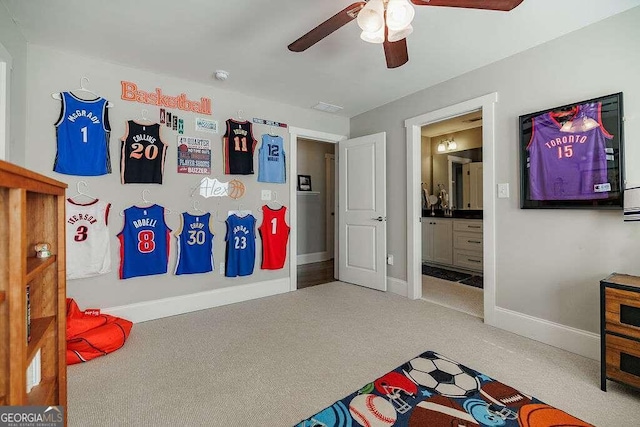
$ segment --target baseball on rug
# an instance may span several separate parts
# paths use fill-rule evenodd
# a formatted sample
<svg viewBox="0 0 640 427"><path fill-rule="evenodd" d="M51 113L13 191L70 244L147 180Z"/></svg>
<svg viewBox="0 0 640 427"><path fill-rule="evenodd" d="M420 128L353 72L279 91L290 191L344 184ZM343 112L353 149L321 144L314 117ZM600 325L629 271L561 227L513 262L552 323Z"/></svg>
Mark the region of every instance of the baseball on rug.
<svg viewBox="0 0 640 427"><path fill-rule="evenodd" d="M467 427L478 426L549 427L553 426L574 427L594 427L585 422L549 405L432 351L427 351L311 417L299 423L295 427L377 427L398 426L421 427Z"/></svg>

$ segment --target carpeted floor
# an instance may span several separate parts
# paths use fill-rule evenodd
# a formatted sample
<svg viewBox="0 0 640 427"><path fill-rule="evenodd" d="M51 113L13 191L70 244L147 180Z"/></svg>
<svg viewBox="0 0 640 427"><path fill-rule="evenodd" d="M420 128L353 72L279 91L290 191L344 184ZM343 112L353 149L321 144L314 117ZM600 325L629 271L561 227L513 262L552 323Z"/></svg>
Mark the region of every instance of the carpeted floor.
<svg viewBox="0 0 640 427"><path fill-rule="evenodd" d="M640 394L615 383L609 383L609 393L599 391L599 363L549 346L484 325L478 318L420 300L412 301L396 295L336 282L290 293L135 325L126 346L115 353L81 365L70 366L68 373L68 409L70 426L291 426L427 349L450 355L457 360L598 426L636 426L639 418Z"/></svg>
<svg viewBox="0 0 640 427"><path fill-rule="evenodd" d="M484 295L483 290L458 283L436 278L431 276L422 275L422 298L427 301L469 314L483 319L484 307Z"/></svg>
<svg viewBox="0 0 640 427"><path fill-rule="evenodd" d="M422 274L425 275L453 282L456 282L471 286L478 288L483 288L483 277L441 268L431 266L423 264L422 267Z"/></svg>

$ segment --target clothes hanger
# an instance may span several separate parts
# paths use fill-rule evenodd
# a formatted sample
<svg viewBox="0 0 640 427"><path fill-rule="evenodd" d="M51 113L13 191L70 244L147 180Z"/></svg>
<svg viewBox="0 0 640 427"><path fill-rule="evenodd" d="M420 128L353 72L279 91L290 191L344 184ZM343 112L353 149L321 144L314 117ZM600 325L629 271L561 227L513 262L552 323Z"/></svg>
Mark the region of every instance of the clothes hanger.
<svg viewBox="0 0 640 427"><path fill-rule="evenodd" d="M268 203L267 206L268 207L273 210L277 210L283 207L284 205L280 202L278 200L277 195L277 191L273 191L274 195L274 200ZM268 206L272 203L276 203L280 206L277 209L270 206Z"/></svg>
<svg viewBox="0 0 640 427"><path fill-rule="evenodd" d="M150 189L143 189L141 193L142 200L142 204L143 203L149 206L137 206L135 207L142 208L148 208L154 205L155 203L146 199L145 192L150 193ZM164 207L164 211L166 215L174 213L171 209ZM124 210L123 210L121 211L120 212L120 216L124 217Z"/></svg>
<svg viewBox="0 0 640 427"><path fill-rule="evenodd" d="M192 212L196 212L197 213L193 214L190 212L186 212L189 213L195 216L199 216L202 214L206 213L205 211L199 208L199 202L197 199L193 199L192 202Z"/></svg>
<svg viewBox="0 0 640 427"><path fill-rule="evenodd" d="M267 133L271 136L275 137L279 136L275 131L275 130L274 126L270 126L269 133Z"/></svg>
<svg viewBox="0 0 640 427"><path fill-rule="evenodd" d="M154 122L147 117L148 110L146 109L142 109L140 119L141 122L153 123Z"/></svg>
<svg viewBox="0 0 640 427"><path fill-rule="evenodd" d="M69 197L70 200L75 202L75 200L74 199L80 196L84 196L89 198L93 201L97 200L97 198L85 192L81 189L81 185L84 185L84 187L88 187L88 183L86 181L82 180L77 182L77 193L74 195Z"/></svg>
<svg viewBox="0 0 640 427"><path fill-rule="evenodd" d="M89 79L85 76L84 75L81 79L80 84L80 88L69 91L67 92L87 92L97 97L97 98L101 98L101 96L94 92L84 86L84 82L86 79L87 84L89 83ZM60 92L55 92L51 94L52 98L58 100L62 100L62 96ZM108 100L106 107L109 108L113 107L113 103L109 101Z"/></svg>
<svg viewBox="0 0 640 427"><path fill-rule="evenodd" d="M242 117L243 109L242 111L241 109L237 111L237 117L238 121L244 121L244 118Z"/></svg>
<svg viewBox="0 0 640 427"><path fill-rule="evenodd" d="M238 205L238 209L236 210L230 210L227 215L231 215L234 214L240 218L244 218L248 216L253 214L251 210L242 210L243 206L240 202Z"/></svg>

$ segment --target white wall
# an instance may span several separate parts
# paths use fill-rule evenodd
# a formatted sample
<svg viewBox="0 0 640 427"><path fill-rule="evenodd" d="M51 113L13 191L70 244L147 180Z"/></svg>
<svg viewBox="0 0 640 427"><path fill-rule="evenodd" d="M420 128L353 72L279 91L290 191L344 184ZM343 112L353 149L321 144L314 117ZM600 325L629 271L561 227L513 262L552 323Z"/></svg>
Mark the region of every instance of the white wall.
<svg viewBox="0 0 640 427"><path fill-rule="evenodd" d="M352 118L351 137L387 131L388 208L388 251L395 256L396 264L388 267L390 276L406 281L406 138L403 120L493 92L498 92L499 101L496 106L496 174L498 182L510 184L511 198L496 200L497 306L594 333L599 330L599 281L613 271L640 275L640 225L622 222L621 211L537 210L519 210L518 115L617 92L624 91L626 168L629 184L640 185L640 48L640 7L629 11L519 54Z"/></svg>
<svg viewBox="0 0 640 427"><path fill-rule="evenodd" d="M219 121L221 133L217 135L195 133L193 120L196 115L175 110L185 121L185 135L208 137L212 140L213 171L211 176L226 181L233 178L223 175L221 136L224 132L224 121L242 109L244 117L250 120L254 117L274 120L298 127L339 134L348 134L349 124L348 119L218 89L224 84L214 82L209 86L170 77L43 47L30 45L28 49L29 61L27 103L28 120L26 146L26 167L70 184L68 194L76 193L76 183L83 178L90 184L88 192L113 204L110 220L113 271L109 274L89 279L68 281L68 295L76 299L81 307L110 307L201 292L214 289L289 277L288 261L283 270L263 271L259 269L260 245L259 237L254 275L243 278L227 279L215 272L211 274L182 276L165 275L130 279L122 281L117 278L117 268L119 264L119 243L115 236L122 228L122 218L118 214L126 207L140 203L142 189L150 189L150 199L179 213L191 208L190 189L199 183L202 175L179 175L176 171L176 132L163 127L160 133L168 146L164 185L122 185L119 178L120 142L126 120L140 117L143 107L149 110L149 117L158 118L159 108L120 100L120 81L125 80L137 83L140 89L151 91L160 86L165 94L176 95L185 92L190 99L212 98L213 118ZM112 129L110 144L113 173L102 177L80 177L63 175L52 172L55 150L55 133L53 123L59 116L60 102L52 99L50 93L77 88L83 75L90 79L89 88L116 104L109 112ZM245 183L248 192L237 203L228 198L199 199L201 208L214 211L218 205L222 220L229 209L236 209L241 202L244 209L252 209L260 224L260 189L278 190L278 198L285 206L289 204L289 186L280 184L257 184L257 174L250 176L234 176ZM224 259L224 244L225 224L216 222L214 243L216 270ZM175 239L172 238L169 266L170 272L175 266ZM254 124L254 135L258 140L260 135L269 131L269 127ZM169 226L175 230L179 224L178 215L168 215ZM276 129L285 140L285 150L289 149L289 135L287 129ZM292 177L290 165L286 176Z"/></svg>
<svg viewBox="0 0 640 427"><path fill-rule="evenodd" d="M335 144L298 139L297 164L297 174L311 175L312 191L321 193L317 195L298 195L297 216L298 255L327 252L326 243L326 177L325 154L334 154ZM291 176L297 179L296 173Z"/></svg>
<svg viewBox="0 0 640 427"><path fill-rule="evenodd" d="M11 56L13 67L11 71L9 90L9 135L6 150L8 154L5 160L24 166L25 154L23 142L25 138L26 112L26 92L27 56L27 43L21 32L10 16L4 4L0 4L0 43L8 52Z"/></svg>

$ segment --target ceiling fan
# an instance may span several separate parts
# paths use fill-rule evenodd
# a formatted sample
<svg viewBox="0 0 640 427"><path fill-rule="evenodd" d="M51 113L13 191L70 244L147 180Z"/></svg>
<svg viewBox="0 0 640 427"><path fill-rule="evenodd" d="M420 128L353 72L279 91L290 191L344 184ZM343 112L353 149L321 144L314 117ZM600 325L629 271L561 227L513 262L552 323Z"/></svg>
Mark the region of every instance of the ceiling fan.
<svg viewBox="0 0 640 427"><path fill-rule="evenodd" d="M363 31L361 38L367 42L383 44L387 64L387 68L397 68L408 62L408 55L406 38L413 30L411 23L414 16L414 11L408 0L366 0L353 3L295 41L288 46L289 51L302 52L348 23L356 19ZM423 6L436 6L480 9L500 11L511 11L525 0L410 0L414 5Z"/></svg>

